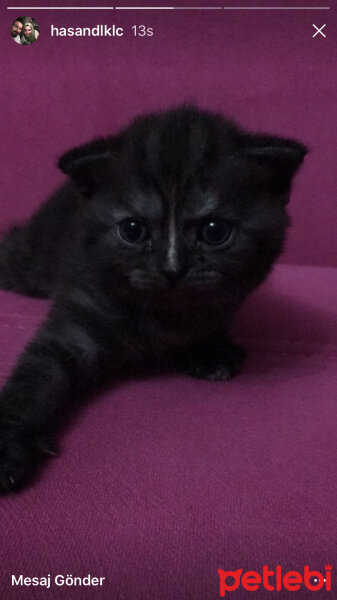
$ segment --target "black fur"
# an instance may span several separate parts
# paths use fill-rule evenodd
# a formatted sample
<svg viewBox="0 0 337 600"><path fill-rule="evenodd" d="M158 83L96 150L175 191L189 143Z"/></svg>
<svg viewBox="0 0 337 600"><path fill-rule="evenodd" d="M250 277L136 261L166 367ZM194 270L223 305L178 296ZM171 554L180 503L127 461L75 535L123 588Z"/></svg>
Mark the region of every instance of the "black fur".
<svg viewBox="0 0 337 600"><path fill-rule="evenodd" d="M20 489L29 481L44 452L48 452L53 426L62 409L84 389L137 363L161 365L171 361L178 368L197 377L226 380L238 371L243 359L243 351L228 339L227 330L233 315L248 293L264 280L281 251L288 222L285 206L288 200L292 179L306 152L304 145L292 140L248 133L221 117L188 106L141 118L117 136L98 140L69 152L60 159L59 166L70 178L25 225L14 227L0 243L0 286L6 289L38 297L53 297L49 316L23 354L0 396L0 490ZM138 237L136 241L130 241L130 232Z"/></svg>

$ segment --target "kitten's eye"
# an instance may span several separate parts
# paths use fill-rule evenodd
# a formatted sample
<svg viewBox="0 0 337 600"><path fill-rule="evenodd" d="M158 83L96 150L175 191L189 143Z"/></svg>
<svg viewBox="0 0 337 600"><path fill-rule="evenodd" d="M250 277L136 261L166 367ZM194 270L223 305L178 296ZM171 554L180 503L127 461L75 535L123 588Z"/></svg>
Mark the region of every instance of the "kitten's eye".
<svg viewBox="0 0 337 600"><path fill-rule="evenodd" d="M233 228L232 224L227 221L223 219L213 219L203 225L200 234L201 239L205 242L210 245L222 245L227 243L231 240L233 232Z"/></svg>
<svg viewBox="0 0 337 600"><path fill-rule="evenodd" d="M132 244L139 243L143 241L148 238L149 234L147 229L144 224L139 221L132 219L125 219L119 223L118 230L119 235L123 241Z"/></svg>

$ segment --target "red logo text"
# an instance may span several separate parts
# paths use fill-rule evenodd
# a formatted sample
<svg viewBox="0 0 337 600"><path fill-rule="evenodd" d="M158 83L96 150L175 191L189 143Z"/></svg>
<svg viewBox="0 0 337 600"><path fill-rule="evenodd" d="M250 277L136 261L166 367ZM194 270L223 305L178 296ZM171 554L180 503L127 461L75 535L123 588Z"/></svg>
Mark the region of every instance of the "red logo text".
<svg viewBox="0 0 337 600"><path fill-rule="evenodd" d="M283 573L281 565L277 565L275 570L270 570L268 566L264 565L261 574L256 571L247 571L243 574L243 569L239 569L235 571L225 571L218 568L218 572L220 579L220 596L225 598L226 592L231 592L237 589L241 586L248 591L255 591L263 587L269 591L280 591L284 589L291 591L301 590L302 585L311 591L317 591L324 588L327 591L331 591L331 575L332 565L325 565L325 566L325 571L324 575L318 571L311 571L308 565L304 566L303 574L298 571L290 571Z"/></svg>

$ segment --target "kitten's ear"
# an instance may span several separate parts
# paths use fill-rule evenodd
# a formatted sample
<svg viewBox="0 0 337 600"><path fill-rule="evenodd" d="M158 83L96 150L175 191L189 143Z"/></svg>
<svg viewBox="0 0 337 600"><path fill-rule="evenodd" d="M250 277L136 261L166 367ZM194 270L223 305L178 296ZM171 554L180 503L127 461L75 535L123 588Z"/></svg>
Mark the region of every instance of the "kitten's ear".
<svg viewBox="0 0 337 600"><path fill-rule="evenodd" d="M111 139L104 139L102 138L80 147L75 148L66 153L59 159L58 164L59 168L73 179L84 197L89 197L97 186L99 182L106 178L111 168L112 158L112 148Z"/></svg>
<svg viewBox="0 0 337 600"><path fill-rule="evenodd" d="M301 164L308 150L304 145L294 140L261 135L251 135L245 150L246 155L257 163L269 168L271 176L272 192L278 195L287 203L288 197L293 177Z"/></svg>

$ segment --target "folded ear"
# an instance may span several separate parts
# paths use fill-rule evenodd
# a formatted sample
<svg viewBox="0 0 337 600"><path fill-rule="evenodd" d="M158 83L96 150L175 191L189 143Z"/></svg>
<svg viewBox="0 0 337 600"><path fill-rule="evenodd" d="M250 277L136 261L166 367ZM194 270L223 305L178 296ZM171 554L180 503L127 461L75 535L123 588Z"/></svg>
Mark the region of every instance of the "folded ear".
<svg viewBox="0 0 337 600"><path fill-rule="evenodd" d="M264 135L253 135L248 138L248 143L245 150L246 156L258 163L268 168L270 173L270 180L272 187L272 191L287 201L293 177L301 164L308 150L304 145L294 140Z"/></svg>
<svg viewBox="0 0 337 600"><path fill-rule="evenodd" d="M105 179L110 171L112 164L112 154L113 148L111 143L111 139L106 139L102 138L94 141L86 145L75 148L61 156L58 162L59 168L73 179L84 196L88 198L101 181Z"/></svg>

